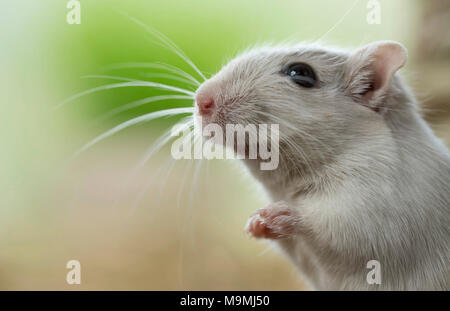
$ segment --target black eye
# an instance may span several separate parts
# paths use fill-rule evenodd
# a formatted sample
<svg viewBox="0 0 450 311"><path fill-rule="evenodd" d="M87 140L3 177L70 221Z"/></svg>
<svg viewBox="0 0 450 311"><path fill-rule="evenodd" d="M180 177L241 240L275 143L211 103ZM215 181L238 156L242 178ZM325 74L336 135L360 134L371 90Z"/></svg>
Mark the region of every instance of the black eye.
<svg viewBox="0 0 450 311"><path fill-rule="evenodd" d="M313 87L316 83L316 76L312 68L308 65L304 63L293 63L295 64L290 64L284 71L284 73L290 77L292 81L303 87L309 88Z"/></svg>

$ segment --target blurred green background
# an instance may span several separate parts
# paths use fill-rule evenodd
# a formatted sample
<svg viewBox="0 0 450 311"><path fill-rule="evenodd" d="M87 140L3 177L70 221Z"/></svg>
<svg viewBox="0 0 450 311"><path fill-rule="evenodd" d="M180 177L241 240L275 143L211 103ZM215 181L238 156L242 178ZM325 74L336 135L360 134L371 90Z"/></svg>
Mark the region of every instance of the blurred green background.
<svg viewBox="0 0 450 311"><path fill-rule="evenodd" d="M297 290L306 288L289 263L267 244L250 239L242 232L248 215L267 204L256 184L233 161L172 161L168 147L154 156L125 187L124 180L145 151L163 131L168 129L179 117L149 122L126 130L106 140L69 162L71 155L86 142L121 122L154 110L192 105L192 101L164 101L145 105L105 120L101 117L113 109L140 98L172 93L143 87L113 89L78 98L58 109L54 107L76 93L117 81L79 78L86 75L111 75L148 80L147 74L163 71L145 68L111 69L109 65L126 62L162 62L177 66L199 78L179 57L158 45L143 29L119 13L123 12L162 32L178 45L208 77L241 51L250 46L267 42L315 40L320 39L334 45L354 47L377 40L390 39L402 42L409 50L409 63L402 73L424 103L424 114L439 136L450 144L449 94L450 50L448 1L380 0L382 24L367 24L368 1L228 0L165 1L147 0L81 0L81 25L66 23L67 0L3 1L0 5L0 67L2 71L0 78L0 140L0 289L11 290L83 289L88 290L264 290ZM81 261L82 285L67 285L65 264L72 259ZM190 85L162 78L152 80L196 91Z"/></svg>

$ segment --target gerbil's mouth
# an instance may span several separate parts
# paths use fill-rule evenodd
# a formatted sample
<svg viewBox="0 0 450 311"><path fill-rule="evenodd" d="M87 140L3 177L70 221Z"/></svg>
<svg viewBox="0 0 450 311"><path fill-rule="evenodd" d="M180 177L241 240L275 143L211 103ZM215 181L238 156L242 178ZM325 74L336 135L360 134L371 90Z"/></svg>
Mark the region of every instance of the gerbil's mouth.
<svg viewBox="0 0 450 311"><path fill-rule="evenodd" d="M215 138L221 135L216 134L218 130L225 131L225 126L223 127L216 122L216 118L212 115L208 116L203 116L198 113L198 111L194 111L194 124L197 134L201 136L204 142L215 142Z"/></svg>

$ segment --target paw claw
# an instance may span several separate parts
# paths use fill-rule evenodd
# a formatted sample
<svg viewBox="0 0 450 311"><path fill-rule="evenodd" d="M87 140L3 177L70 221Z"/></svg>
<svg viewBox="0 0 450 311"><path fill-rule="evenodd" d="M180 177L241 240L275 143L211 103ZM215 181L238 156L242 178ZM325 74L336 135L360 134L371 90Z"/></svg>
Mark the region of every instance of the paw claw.
<svg viewBox="0 0 450 311"><path fill-rule="evenodd" d="M298 226L297 216L295 212L285 205L278 205L258 210L250 217L246 225L245 230L251 237L271 239L277 239L290 236L295 233L297 224Z"/></svg>

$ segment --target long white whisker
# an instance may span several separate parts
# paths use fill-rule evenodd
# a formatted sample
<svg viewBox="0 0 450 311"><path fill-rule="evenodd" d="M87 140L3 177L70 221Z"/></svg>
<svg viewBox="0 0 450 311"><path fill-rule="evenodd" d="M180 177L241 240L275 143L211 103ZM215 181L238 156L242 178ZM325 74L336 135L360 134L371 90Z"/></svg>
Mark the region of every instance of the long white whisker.
<svg viewBox="0 0 450 311"><path fill-rule="evenodd" d="M149 160L151 156L162 148L172 137L172 135L171 130L169 130L159 138L151 148L149 148L141 159L138 165L138 168L142 167ZM188 116L184 121L178 123L178 125L180 125L179 131L183 131L188 128L189 128L193 125L194 121L192 116Z"/></svg>
<svg viewBox="0 0 450 311"><path fill-rule="evenodd" d="M175 165L178 161L174 159L173 158L169 166L165 171L165 175L162 179L158 187L159 195L159 200L161 200L165 186L166 186L168 181L175 166ZM162 167L159 169L162 170Z"/></svg>
<svg viewBox="0 0 450 311"><path fill-rule="evenodd" d="M198 182L203 162L203 160L199 159L197 163L195 165L194 171L192 179L191 187L189 195L188 204L188 214L189 218L188 222L191 228L187 228L190 232L192 235L190 239L189 240L193 249L195 249L195 234L191 231L194 227L194 223L193 222L195 218L194 217L194 196L200 191L196 191L198 190Z"/></svg>
<svg viewBox="0 0 450 311"><path fill-rule="evenodd" d="M147 77L158 77L165 78L178 81L195 86L199 86L194 82L186 78L163 73L148 73L144 75ZM90 79L107 79L125 81L133 82L134 81L143 81L139 79L137 79L117 76L105 75L86 75L81 77L81 78ZM151 82L153 81L149 81L147 82Z"/></svg>
<svg viewBox="0 0 450 311"><path fill-rule="evenodd" d="M137 79L125 77L118 76L104 75L86 75L81 77L81 78L90 79L105 79L118 80L132 82L142 82L155 83L163 85L172 88L177 88L177 87L170 85L165 84L156 82ZM185 79L174 76L167 74L160 74L156 73L154 74L148 74L148 77L152 75L156 77L160 76L176 80L191 84L193 83L193 82L185 80ZM182 88L178 88L179 90L183 90L189 92L191 92L191 94L195 94L194 93L188 90Z"/></svg>
<svg viewBox="0 0 450 311"><path fill-rule="evenodd" d="M163 69L164 69L173 73L177 73L180 75L184 76L189 79L190 79L198 85L202 84L201 83L200 81L185 71L178 67L171 64L169 64L162 62L158 61L153 64L160 66L162 70Z"/></svg>
<svg viewBox="0 0 450 311"><path fill-rule="evenodd" d="M72 158L76 157L81 153L85 151L92 146L106 138L114 134L136 124L152 120L160 117L176 115L181 114L193 113L194 108L190 107L188 108L176 108L158 111L149 113L132 119L122 123L108 131L98 136L94 139L85 145L76 152Z"/></svg>
<svg viewBox="0 0 450 311"><path fill-rule="evenodd" d="M145 81L134 81L132 82L114 83L97 87L81 92L70 97L66 99L59 104L55 106L55 110L56 109L78 98L100 91L110 89L116 88L131 87L150 87L167 90L183 93L191 96L195 96L195 93L187 90L176 87L170 86L164 84Z"/></svg>
<svg viewBox="0 0 450 311"><path fill-rule="evenodd" d="M183 100L187 100L194 99L190 96L184 95L163 95L159 96L154 96L148 97L134 101L124 105L112 110L100 118L99 117L99 121L102 121L107 119L122 112L150 103L159 101L168 100L173 100L178 99Z"/></svg>
<svg viewBox="0 0 450 311"><path fill-rule="evenodd" d="M163 34L137 19L128 15L124 13L121 13L125 16L138 25L139 25L150 34L152 35L167 45L170 49L172 51L176 54L181 58L197 72L204 80L208 80L207 79L203 74L195 65L190 59L176 44Z"/></svg>
<svg viewBox="0 0 450 311"><path fill-rule="evenodd" d="M176 205L178 210L180 207L180 206L182 195L185 189L184 189L186 184L187 178L190 173L190 171L195 161L193 160L191 160L187 165L184 171L183 177L181 181L181 185L179 188L177 195L177 203Z"/></svg>
<svg viewBox="0 0 450 311"><path fill-rule="evenodd" d="M150 148L148 150L146 153L135 167L131 173L129 177L129 179L135 175L139 170L141 168L142 168L152 155L159 151L162 147L168 143L172 137L170 134L170 131L168 131L156 141L154 145ZM140 192L137 196L134 202L133 206L136 207L142 199L145 193L149 190L149 186L151 183L151 179L150 177ZM128 180L127 184L130 181Z"/></svg>
<svg viewBox="0 0 450 311"><path fill-rule="evenodd" d="M173 160L170 166L166 171L166 176L162 179L160 184L159 187L160 198L161 198L164 188L167 183L171 173L175 165L176 160ZM189 139L190 140L192 136L193 132L191 130L185 138L184 138L183 142ZM192 127L192 125L188 126L191 127ZM192 118L192 122L193 124L193 120ZM190 119L189 122L191 121Z"/></svg>
<svg viewBox="0 0 450 311"><path fill-rule="evenodd" d="M134 82L138 81L142 81L142 80L125 77L116 76L106 75L85 75L80 77L83 79L106 79L123 81Z"/></svg>
<svg viewBox="0 0 450 311"><path fill-rule="evenodd" d="M182 225L181 232L180 242L179 253L180 251L179 258L179 277L180 285L183 286L183 270L184 254L184 250L186 227L186 221L184 221ZM184 172L181 185L178 192L177 199L177 209L181 208L180 207L180 205L181 197L183 192L187 177L190 172L191 166L192 168L193 161L189 161L184 171Z"/></svg>
<svg viewBox="0 0 450 311"><path fill-rule="evenodd" d="M156 153L170 141L172 137L171 130L167 130L149 147L145 153L134 167L127 175L125 179L121 188L123 189L128 188L131 181L142 168L152 155ZM159 175L162 168L161 166L155 174L151 174L147 179L144 185L139 192L135 199L133 203L133 210L135 210L145 194L149 189L154 177ZM183 127L179 128L183 131L186 128L190 127L193 122L192 116L190 116L177 123Z"/></svg>
<svg viewBox="0 0 450 311"><path fill-rule="evenodd" d="M144 76L148 78L164 78L172 80L181 82L187 84L197 87L198 85L192 81L183 77L179 77L174 75L162 73L145 73Z"/></svg>
<svg viewBox="0 0 450 311"><path fill-rule="evenodd" d="M127 63L121 63L110 65L104 68L106 69L104 70L122 69L127 68L147 68L167 70L167 71L184 77L188 79L197 85L198 85L202 84L196 79L192 76L179 68L175 66L167 64L160 62L153 63L143 62L131 62Z"/></svg>
<svg viewBox="0 0 450 311"><path fill-rule="evenodd" d="M358 4L359 0L356 0L353 4L344 14L331 28L318 39L315 41L320 41L324 38L330 33L337 27L339 26L348 14L352 11L354 7Z"/></svg>

